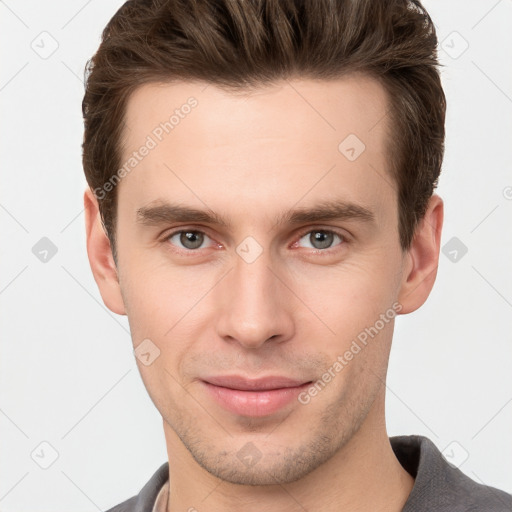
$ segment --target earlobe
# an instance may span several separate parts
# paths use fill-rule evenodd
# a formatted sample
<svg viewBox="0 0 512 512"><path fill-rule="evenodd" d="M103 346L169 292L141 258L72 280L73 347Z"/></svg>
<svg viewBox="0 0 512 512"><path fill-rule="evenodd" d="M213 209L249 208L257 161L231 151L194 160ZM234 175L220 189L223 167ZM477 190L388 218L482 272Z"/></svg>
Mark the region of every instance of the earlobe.
<svg viewBox="0 0 512 512"><path fill-rule="evenodd" d="M413 312L421 306L427 299L433 287L437 274L438 267L444 206L442 199L434 193L430 199L425 216L418 225L411 245L405 257L406 261L401 288L398 299L402 307L401 314Z"/></svg>
<svg viewBox="0 0 512 512"><path fill-rule="evenodd" d="M98 203L97 199L88 187L84 194L84 203L88 257L93 275L98 287L104 303L112 312L122 315L126 314L119 283L117 269L113 257L110 242L104 230L100 215Z"/></svg>

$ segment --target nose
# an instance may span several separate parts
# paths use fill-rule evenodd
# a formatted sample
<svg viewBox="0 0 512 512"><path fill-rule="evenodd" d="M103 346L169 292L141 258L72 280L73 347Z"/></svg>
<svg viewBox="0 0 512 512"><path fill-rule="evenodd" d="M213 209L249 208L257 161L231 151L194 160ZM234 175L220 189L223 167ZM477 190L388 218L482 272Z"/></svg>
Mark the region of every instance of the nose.
<svg viewBox="0 0 512 512"><path fill-rule="evenodd" d="M292 337L294 333L291 294L278 275L277 270L273 268L271 258L264 251L256 260L250 263L235 255L234 267L222 282L222 286L216 290L218 303L220 311L217 324L217 333L226 341L236 342L247 349L256 349L268 342L281 343Z"/></svg>

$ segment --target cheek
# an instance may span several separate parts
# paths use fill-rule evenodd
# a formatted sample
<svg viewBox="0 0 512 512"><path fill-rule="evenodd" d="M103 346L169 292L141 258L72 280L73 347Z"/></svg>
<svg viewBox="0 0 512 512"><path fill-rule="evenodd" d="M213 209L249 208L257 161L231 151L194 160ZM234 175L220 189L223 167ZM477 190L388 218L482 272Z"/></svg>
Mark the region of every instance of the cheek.
<svg viewBox="0 0 512 512"><path fill-rule="evenodd" d="M130 278L121 282L137 365L142 379L150 397L159 411L178 410L178 405L174 400L182 393L180 367L190 350L192 342L189 319L193 318L194 306L200 296L191 291L191 286L180 281L179 276L162 273L157 267L146 271L140 267L130 269Z"/></svg>
<svg viewBox="0 0 512 512"><path fill-rule="evenodd" d="M322 389L325 383L326 392L317 393L323 397L318 401L316 406L320 412L327 402L342 403L352 411L359 411L364 403L369 406L385 379L386 372L394 325L394 319L400 309L393 297L393 284L384 279L377 284L375 279L369 273L355 272L339 272L336 278L331 279L328 287L323 290L315 289L304 297L304 303L315 305L315 313L329 329L323 329L321 324L314 319L303 324L303 335L299 337L305 344L316 338L317 343L314 350L323 353L323 357L327 363L323 374L319 377L320 383L316 387ZM327 334L318 340L320 329ZM306 350L312 350L311 346Z"/></svg>
<svg viewBox="0 0 512 512"><path fill-rule="evenodd" d="M347 341L366 328L374 325L376 321L392 307L397 293L397 287L390 264L387 269L381 264L360 261L356 264L343 264L338 267L327 267L313 266L305 267L294 273L293 290L302 301L325 325L336 340L343 339Z"/></svg>
<svg viewBox="0 0 512 512"><path fill-rule="evenodd" d="M144 259L134 257L130 260L125 259L120 281L134 346L147 338L153 341L167 358L171 344L173 357L179 359L179 355L187 349L191 339L186 340L186 333L191 331L184 326L192 328L197 322L198 316L205 313L204 309L208 304L208 300L204 300L215 283L216 273L210 269L191 266L181 268Z"/></svg>

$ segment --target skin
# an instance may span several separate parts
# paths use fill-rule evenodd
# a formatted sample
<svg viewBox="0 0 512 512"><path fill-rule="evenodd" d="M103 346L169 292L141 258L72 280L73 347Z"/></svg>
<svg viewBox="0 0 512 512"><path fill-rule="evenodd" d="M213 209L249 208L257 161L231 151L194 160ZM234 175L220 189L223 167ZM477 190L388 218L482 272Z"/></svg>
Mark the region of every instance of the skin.
<svg viewBox="0 0 512 512"><path fill-rule="evenodd" d="M386 373L395 320L391 320L306 406L295 400L274 414L254 419L224 410L205 391L200 379L213 375L236 374L251 378L278 375L314 382L348 349L355 338L398 302L402 314L413 312L425 302L435 282L443 217L443 201L434 194L409 250L404 252L399 244L397 194L387 166L386 141L390 133L386 93L380 84L367 76L355 75L330 81L288 80L236 96L211 85L193 82L141 86L128 101L123 155L127 156L142 145L154 128L193 95L199 104L118 184L117 267L100 221L97 201L89 189L85 193L87 247L91 268L106 306L115 313L128 316L134 347L149 337L161 353L149 367L136 360L147 391L162 416L169 461L170 483L167 510L251 511L340 510L401 510L415 482L393 455L386 431L384 411ZM372 211L373 221L345 218L293 224L276 222L280 215L297 208L310 208L328 200L351 202ZM230 226L193 221L140 222L137 211L166 201L214 212L228 221ZM351 132L364 142L366 149L355 161L349 161L337 147ZM250 235L263 251L251 264L237 253L237 246ZM172 233L180 229L204 232L197 249L189 249ZM236 455L248 442L262 455L258 462L247 468ZM328 246L320 249L310 237L317 231L327 236ZM326 230L339 234L330 238Z"/></svg>

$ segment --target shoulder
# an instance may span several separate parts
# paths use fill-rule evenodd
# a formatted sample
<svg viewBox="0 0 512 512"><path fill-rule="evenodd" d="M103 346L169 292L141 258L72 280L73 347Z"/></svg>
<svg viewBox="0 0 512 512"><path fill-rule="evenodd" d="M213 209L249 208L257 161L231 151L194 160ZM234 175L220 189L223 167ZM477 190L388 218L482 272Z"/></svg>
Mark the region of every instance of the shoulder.
<svg viewBox="0 0 512 512"><path fill-rule="evenodd" d="M449 463L433 442L424 436L399 436L390 438L391 444L397 458L402 465L415 479L413 489L402 512L420 512L430 510L435 510L439 512L510 512L512 508L512 495L493 487L476 482L456 467Z"/></svg>
<svg viewBox="0 0 512 512"><path fill-rule="evenodd" d="M168 462L161 465L142 488L138 494L107 510L106 512L152 512L155 502L159 492L166 483L168 479Z"/></svg>
<svg viewBox="0 0 512 512"><path fill-rule="evenodd" d="M455 512L469 511L474 512L482 511L489 512L512 512L512 496L504 491L475 481L460 471L459 469L450 467L453 473L448 475L444 482L445 487L444 500L451 510Z"/></svg>
<svg viewBox="0 0 512 512"><path fill-rule="evenodd" d="M137 496L134 496L117 505L107 510L106 512L131 512L136 510Z"/></svg>

